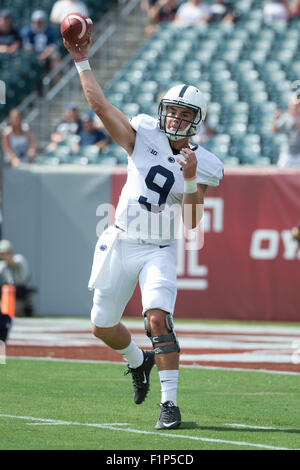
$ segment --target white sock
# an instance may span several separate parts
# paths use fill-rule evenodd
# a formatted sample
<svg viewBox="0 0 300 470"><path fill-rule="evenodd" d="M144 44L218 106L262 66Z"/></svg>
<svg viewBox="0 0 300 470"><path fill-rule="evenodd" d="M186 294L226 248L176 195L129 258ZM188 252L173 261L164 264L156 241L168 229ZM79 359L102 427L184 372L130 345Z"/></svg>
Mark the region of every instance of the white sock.
<svg viewBox="0 0 300 470"><path fill-rule="evenodd" d="M117 350L124 358L128 363L131 368L136 368L140 366L143 363L144 359L143 351L139 348L133 340L132 339L129 345L129 346L124 349L120 350Z"/></svg>
<svg viewBox="0 0 300 470"><path fill-rule="evenodd" d="M177 393L178 379L179 371L177 370L161 370L163 371L159 371L159 375L161 386L161 403L163 403L167 401L172 401L176 407L177 405Z"/></svg>

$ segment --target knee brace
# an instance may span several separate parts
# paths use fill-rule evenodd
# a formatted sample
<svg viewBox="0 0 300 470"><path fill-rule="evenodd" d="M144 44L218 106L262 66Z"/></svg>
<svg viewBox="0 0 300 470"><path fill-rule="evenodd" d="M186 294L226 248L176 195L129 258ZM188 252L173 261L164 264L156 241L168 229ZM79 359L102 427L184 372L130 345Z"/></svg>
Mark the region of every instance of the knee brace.
<svg viewBox="0 0 300 470"><path fill-rule="evenodd" d="M169 328L170 333L164 335L156 336L152 336L149 326L149 320L144 313L144 324L147 336L150 338L155 354L166 354L174 352L180 352L180 347L174 329L172 316L169 312L166 317L166 322L168 330ZM173 344L162 345L164 346L159 346L160 343L170 342L171 340Z"/></svg>

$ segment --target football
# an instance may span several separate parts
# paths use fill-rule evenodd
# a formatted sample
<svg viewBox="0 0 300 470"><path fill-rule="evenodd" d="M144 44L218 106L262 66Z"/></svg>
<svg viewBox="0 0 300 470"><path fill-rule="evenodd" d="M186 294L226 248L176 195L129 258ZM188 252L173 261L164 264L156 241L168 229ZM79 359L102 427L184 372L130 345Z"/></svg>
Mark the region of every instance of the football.
<svg viewBox="0 0 300 470"><path fill-rule="evenodd" d="M65 40L72 44L85 45L91 35L92 31L93 23L91 19L78 13L71 13L64 18L61 24L61 34Z"/></svg>

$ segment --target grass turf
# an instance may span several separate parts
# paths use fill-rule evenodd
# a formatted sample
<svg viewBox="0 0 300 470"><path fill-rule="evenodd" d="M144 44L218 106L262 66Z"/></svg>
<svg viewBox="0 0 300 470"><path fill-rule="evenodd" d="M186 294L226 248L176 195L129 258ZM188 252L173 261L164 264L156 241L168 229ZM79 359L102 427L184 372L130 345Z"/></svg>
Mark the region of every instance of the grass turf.
<svg viewBox="0 0 300 470"><path fill-rule="evenodd" d="M236 443L212 442L203 441L198 438L241 442L293 449L300 448L299 401L299 377L291 375L249 372L181 368L178 400L182 415L182 426L175 430L155 431L154 426L159 414L160 387L156 368L152 372L151 389L145 402L138 406L134 404L130 377L122 375L126 367L118 364L94 364L70 362L55 362L40 360L8 359L6 365L0 366L0 414L67 421L71 423L96 424L128 423L113 429L71 424L53 424L0 416L0 449L87 449L110 450L135 450L258 449L250 445L240 446ZM127 431L128 429L149 432L145 434ZM255 428L255 426L276 428L272 430ZM246 428L240 425L250 425L254 428ZM241 426L232 427L227 424L236 424Z"/></svg>

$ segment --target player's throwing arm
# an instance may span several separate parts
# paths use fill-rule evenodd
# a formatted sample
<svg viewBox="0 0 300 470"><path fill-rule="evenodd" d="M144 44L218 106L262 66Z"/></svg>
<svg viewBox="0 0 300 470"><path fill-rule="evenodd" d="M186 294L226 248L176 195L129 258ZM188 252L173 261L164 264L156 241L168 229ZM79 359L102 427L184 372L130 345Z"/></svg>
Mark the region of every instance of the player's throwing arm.
<svg viewBox="0 0 300 470"><path fill-rule="evenodd" d="M69 42L65 39L63 39L66 48L74 60L77 69L79 73L81 84L87 101L96 114L98 115L112 139L121 146L131 155L134 147L136 135L128 120L124 114L107 100L91 69L88 58L89 50L92 43L91 37L89 37L86 44L80 45L73 42Z"/></svg>

